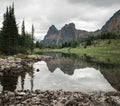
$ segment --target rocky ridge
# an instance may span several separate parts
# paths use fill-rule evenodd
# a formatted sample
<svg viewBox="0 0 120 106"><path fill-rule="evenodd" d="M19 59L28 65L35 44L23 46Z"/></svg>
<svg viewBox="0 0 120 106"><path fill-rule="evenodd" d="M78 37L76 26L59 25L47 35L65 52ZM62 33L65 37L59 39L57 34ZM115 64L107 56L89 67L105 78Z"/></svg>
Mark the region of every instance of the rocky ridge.
<svg viewBox="0 0 120 106"><path fill-rule="evenodd" d="M101 28L102 32L106 31L109 32L120 33L120 10L118 10L106 23L102 28L102 30Z"/></svg>
<svg viewBox="0 0 120 106"><path fill-rule="evenodd" d="M75 28L75 24L73 23L69 23L71 24L67 24L60 29L62 30L57 30L57 28L53 25L50 27L43 41L41 41L43 45L44 44L46 46L60 46L66 42L75 41L82 39L84 39L88 37L90 35L88 34L93 34L92 32L88 32L83 30L78 30Z"/></svg>
<svg viewBox="0 0 120 106"><path fill-rule="evenodd" d="M87 37L92 35L96 36L100 34L102 33L100 32L107 32L105 31L109 32L120 33L120 10L118 10L106 23L100 30L97 30L93 32L89 32L84 30L79 30L75 28L75 24L73 23L67 24L64 26L59 30L53 25L50 27L45 37L41 43L46 46L60 46L66 42L75 41L82 40L86 38L89 38Z"/></svg>

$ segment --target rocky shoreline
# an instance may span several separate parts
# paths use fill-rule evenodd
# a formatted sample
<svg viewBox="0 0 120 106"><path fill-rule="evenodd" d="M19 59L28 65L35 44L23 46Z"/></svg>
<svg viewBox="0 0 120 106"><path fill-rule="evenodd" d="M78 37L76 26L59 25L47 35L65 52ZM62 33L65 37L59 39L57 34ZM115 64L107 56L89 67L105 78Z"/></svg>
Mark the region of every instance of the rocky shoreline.
<svg viewBox="0 0 120 106"><path fill-rule="evenodd" d="M0 76L14 75L22 73L26 71L28 66L28 64L24 59L12 57L8 57L4 58L0 58Z"/></svg>
<svg viewBox="0 0 120 106"><path fill-rule="evenodd" d="M12 74L13 75L22 73L26 71L27 71L28 68L32 66L30 65L33 64L35 62L43 60L51 59L53 57L48 56L36 55L29 55L25 58L21 58L12 56L8 56L3 58L0 58L0 76Z"/></svg>
<svg viewBox="0 0 120 106"><path fill-rule="evenodd" d="M87 94L79 92L73 92L58 90L60 91L42 91L38 90L34 91L27 90L23 91L13 91L15 92L5 91L0 93L0 106L33 106L120 106L120 93L118 92L114 92L104 93L106 92L93 93Z"/></svg>

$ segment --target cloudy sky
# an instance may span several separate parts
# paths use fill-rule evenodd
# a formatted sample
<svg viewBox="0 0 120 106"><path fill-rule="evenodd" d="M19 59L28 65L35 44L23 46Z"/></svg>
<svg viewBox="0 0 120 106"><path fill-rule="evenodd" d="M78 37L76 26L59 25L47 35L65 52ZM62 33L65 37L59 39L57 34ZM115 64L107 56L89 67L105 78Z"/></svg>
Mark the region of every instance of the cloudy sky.
<svg viewBox="0 0 120 106"><path fill-rule="evenodd" d="M17 22L19 25L19 30L23 19L25 20L26 28L26 29L29 33L31 29L31 25L34 24L35 28L35 36L38 38L43 39L44 35L46 34L49 27L54 24L58 29L59 29L68 23L73 22L76 24L76 28L79 29L90 31L94 31L101 28L105 23L116 11L120 9L120 0L0 0L0 27L2 27L3 15L6 9L6 7L14 2L15 6L15 13L17 21Z"/></svg>

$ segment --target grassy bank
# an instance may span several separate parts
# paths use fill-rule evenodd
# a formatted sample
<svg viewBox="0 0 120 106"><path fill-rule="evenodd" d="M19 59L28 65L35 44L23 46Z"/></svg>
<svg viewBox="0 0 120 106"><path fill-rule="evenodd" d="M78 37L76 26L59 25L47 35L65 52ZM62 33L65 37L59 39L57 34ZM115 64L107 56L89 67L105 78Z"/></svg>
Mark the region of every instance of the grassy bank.
<svg viewBox="0 0 120 106"><path fill-rule="evenodd" d="M94 57L94 61L97 61L107 63L111 63L120 64L120 40L96 40L95 42L94 40L94 45L88 46L85 48L84 49L84 45L83 47L81 43L79 46L80 47L74 48L69 48L55 49L51 49L47 48L43 49L35 49L35 53L42 52L59 52L68 53L72 53L76 54L80 56L83 56L85 54L88 56L92 57L93 59Z"/></svg>
<svg viewBox="0 0 120 106"><path fill-rule="evenodd" d="M89 46L86 48L85 48L82 46L81 46L77 48L73 48L69 51L72 53L74 53L80 55L86 54L88 56L92 57L97 61L108 63L116 63L116 64L120 63L120 40L110 40L112 41L106 40L99 40L94 42L96 42L96 45ZM111 42L110 44L108 43Z"/></svg>

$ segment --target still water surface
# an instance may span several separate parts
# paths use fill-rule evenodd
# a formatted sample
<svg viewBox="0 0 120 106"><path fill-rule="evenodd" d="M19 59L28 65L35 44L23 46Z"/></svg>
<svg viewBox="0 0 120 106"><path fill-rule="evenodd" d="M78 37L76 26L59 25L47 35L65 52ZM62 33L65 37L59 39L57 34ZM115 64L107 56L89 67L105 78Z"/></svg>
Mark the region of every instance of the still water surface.
<svg viewBox="0 0 120 106"><path fill-rule="evenodd" d="M119 79L120 72L119 68L120 69L119 65L115 65L99 63L95 63L79 57L76 55L71 54L55 53L47 53L43 55L49 55L54 57L55 58L45 61L40 61L33 64L33 68L27 72L20 75L14 76L8 76L7 78L5 77L0 78L0 91L5 90L9 90L13 91L17 89L18 90L24 90L28 89L33 90L39 89L44 90L57 90L61 89L65 90L74 91L91 92L98 91L115 91L115 89L119 90L120 84L120 77Z"/></svg>

